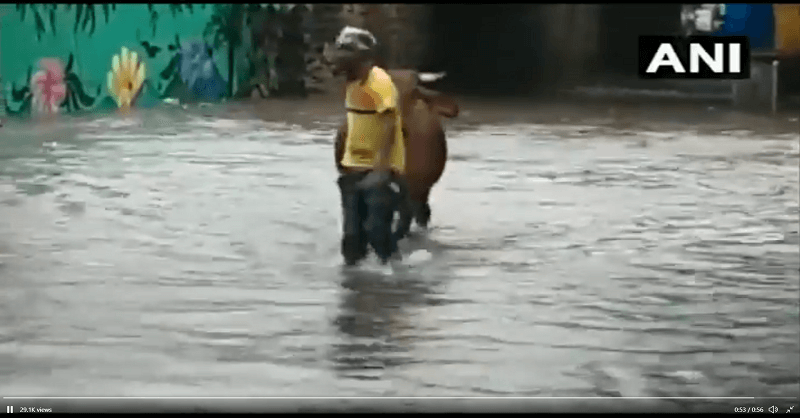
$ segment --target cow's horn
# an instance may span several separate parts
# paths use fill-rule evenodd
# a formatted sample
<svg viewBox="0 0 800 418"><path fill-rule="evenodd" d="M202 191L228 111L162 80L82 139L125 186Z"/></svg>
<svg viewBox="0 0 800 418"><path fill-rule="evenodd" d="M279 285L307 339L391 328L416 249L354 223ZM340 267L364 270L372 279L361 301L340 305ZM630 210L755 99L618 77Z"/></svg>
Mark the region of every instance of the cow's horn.
<svg viewBox="0 0 800 418"><path fill-rule="evenodd" d="M446 73L447 72L433 73L422 73L422 72L418 74L418 77L420 81L425 83L437 81L445 77Z"/></svg>

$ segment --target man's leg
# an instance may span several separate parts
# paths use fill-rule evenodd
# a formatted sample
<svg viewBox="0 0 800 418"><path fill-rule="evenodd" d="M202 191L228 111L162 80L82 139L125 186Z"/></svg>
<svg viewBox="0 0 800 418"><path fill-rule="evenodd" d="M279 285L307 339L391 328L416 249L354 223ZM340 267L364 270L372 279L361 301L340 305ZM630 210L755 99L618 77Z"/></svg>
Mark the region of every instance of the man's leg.
<svg viewBox="0 0 800 418"><path fill-rule="evenodd" d="M395 195L396 202L395 205L399 215L399 219L393 237L394 241L399 241L407 236L410 230L410 227L414 217L409 194L407 182L404 176L395 175L393 181L397 188Z"/></svg>
<svg viewBox="0 0 800 418"><path fill-rule="evenodd" d="M362 193L356 185L357 181L361 179L362 175L357 174L345 174L339 177L338 182L342 200L343 218L343 236L341 244L341 252L346 265L355 265L367 255L368 241L363 224L363 220L366 214Z"/></svg>
<svg viewBox="0 0 800 418"><path fill-rule="evenodd" d="M397 243L392 232L392 228L394 213L396 206L396 197L387 184L364 190L364 195L368 211L365 227L370 243L375 251L381 262L386 263L394 256L400 255L397 252Z"/></svg>

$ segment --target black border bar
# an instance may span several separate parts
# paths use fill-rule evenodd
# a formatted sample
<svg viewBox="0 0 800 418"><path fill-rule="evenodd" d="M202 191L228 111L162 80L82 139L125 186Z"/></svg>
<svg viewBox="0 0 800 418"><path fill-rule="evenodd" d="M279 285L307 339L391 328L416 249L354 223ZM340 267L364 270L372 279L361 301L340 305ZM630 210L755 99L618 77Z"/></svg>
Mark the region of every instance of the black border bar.
<svg viewBox="0 0 800 418"><path fill-rule="evenodd" d="M14 413L23 413L30 408L49 408L51 413L290 413L305 412L324 413L347 412L351 413L368 412L400 413L419 412L442 413L569 413L660 413L703 412L732 413L745 407L750 412L765 411L774 404L784 414L789 407L798 403L797 398L763 399L741 398L501 398L494 397L458 398L342 398L2 398L2 404L14 406Z"/></svg>

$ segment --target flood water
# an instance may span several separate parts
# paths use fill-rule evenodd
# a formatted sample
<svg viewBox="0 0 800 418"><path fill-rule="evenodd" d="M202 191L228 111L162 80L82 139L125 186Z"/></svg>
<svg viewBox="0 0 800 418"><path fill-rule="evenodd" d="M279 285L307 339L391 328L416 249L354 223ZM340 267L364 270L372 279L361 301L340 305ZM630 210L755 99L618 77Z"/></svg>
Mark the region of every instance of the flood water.
<svg viewBox="0 0 800 418"><path fill-rule="evenodd" d="M700 135L688 126L684 132L616 132L591 126L557 125L482 125L449 129L450 158L444 176L432 193L432 229L402 243L412 267L388 276L373 272L371 260L359 271L343 271L339 253L340 213L332 154L332 126L318 123L316 129L182 111L159 110L128 116L97 116L36 125L10 123L0 130L0 394L7 396L576 396L638 397L748 396L795 397L800 391L800 237L798 233L798 134L760 136L743 130Z"/></svg>

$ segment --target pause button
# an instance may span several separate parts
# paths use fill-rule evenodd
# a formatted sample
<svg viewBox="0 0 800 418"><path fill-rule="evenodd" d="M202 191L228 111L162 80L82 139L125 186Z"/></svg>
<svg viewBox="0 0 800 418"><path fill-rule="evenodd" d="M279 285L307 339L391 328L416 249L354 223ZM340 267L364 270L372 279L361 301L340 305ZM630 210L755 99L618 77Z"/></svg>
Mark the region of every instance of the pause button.
<svg viewBox="0 0 800 418"><path fill-rule="evenodd" d="M14 412L13 407L14 406L7 406L7 411L5 412L9 413L13 413Z"/></svg>

